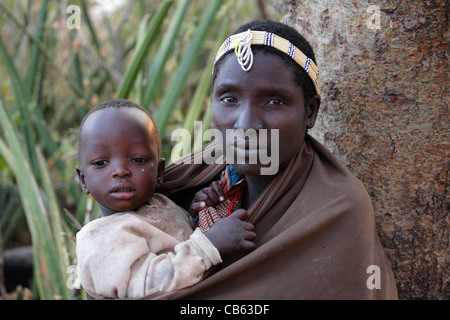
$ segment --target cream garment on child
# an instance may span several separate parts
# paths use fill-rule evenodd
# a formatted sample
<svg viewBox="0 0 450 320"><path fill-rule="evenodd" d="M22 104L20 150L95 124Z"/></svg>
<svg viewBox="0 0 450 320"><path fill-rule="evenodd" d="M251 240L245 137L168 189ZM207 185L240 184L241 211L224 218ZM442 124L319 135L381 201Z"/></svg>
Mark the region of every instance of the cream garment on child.
<svg viewBox="0 0 450 320"><path fill-rule="evenodd" d="M198 228L193 233L192 220L188 213L163 195L155 193L147 205L140 207L137 212L132 211L122 212L97 219L85 225L77 234L77 243L76 250L78 262L77 269L79 278L82 286L88 294L94 298L114 298L118 299L142 297L157 292L163 292L175 290L190 286L201 280L203 273L212 266L222 262L219 252Z"/></svg>

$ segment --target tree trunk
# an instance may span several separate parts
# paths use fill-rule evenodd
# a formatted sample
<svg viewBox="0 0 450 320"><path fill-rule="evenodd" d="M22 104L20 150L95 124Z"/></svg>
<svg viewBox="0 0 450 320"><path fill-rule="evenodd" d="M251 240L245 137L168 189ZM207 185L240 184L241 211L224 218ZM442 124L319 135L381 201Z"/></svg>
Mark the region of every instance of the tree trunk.
<svg viewBox="0 0 450 320"><path fill-rule="evenodd" d="M449 199L448 195L450 159L448 146L450 123L448 110L449 92L449 41L448 18L450 6L447 0L423 1L390 0L380 1L321 0L317 1L275 0L275 7L281 13L287 13L281 21L293 26L310 41L315 50L321 77L322 107L318 122L311 133L335 153L365 185L373 200L379 234L394 271L400 299L450 299L449 252Z"/></svg>

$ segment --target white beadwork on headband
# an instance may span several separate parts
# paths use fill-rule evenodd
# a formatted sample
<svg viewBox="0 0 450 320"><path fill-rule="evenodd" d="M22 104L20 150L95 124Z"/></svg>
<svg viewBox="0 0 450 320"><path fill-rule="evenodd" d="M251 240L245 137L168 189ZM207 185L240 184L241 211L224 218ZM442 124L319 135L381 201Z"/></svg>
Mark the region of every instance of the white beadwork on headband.
<svg viewBox="0 0 450 320"><path fill-rule="evenodd" d="M244 71L248 72L251 68L253 64L253 53L251 49L251 44L252 34L249 29L247 32L241 33L237 44L235 48L235 53L237 57L239 63Z"/></svg>
<svg viewBox="0 0 450 320"><path fill-rule="evenodd" d="M317 94L320 94L319 87L320 80L319 77L319 71L315 63L301 51L297 48L289 41L273 33L264 31L258 31L246 30L248 31L233 35L226 39L217 52L214 64L225 54L234 49L239 63L244 71L248 72L251 68L253 63L253 54L251 49L251 45L264 45L272 47L286 54L302 67L312 80L314 84Z"/></svg>

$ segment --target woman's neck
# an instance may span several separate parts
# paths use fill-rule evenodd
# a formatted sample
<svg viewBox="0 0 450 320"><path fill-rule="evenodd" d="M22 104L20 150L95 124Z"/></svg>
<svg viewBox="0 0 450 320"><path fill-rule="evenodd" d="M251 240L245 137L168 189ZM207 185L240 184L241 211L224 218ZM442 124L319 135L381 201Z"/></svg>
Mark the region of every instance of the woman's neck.
<svg viewBox="0 0 450 320"><path fill-rule="evenodd" d="M272 181L277 175L262 175L260 176L245 176L246 182L246 187L243 194L242 199L241 207L247 211L253 203L257 200L264 190Z"/></svg>

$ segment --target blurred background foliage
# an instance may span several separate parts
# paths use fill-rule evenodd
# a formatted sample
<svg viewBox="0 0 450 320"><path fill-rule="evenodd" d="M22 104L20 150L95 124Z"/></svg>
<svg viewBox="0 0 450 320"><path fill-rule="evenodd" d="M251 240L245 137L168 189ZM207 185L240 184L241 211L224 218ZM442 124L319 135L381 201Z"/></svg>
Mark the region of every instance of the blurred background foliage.
<svg viewBox="0 0 450 320"><path fill-rule="evenodd" d="M237 0L116 1L0 0L0 248L0 263L3 249L32 244L34 275L31 291L33 299L84 299L85 293L72 289L76 284L72 267L76 263L74 235L82 225L98 216L98 207L81 192L76 177L78 128L84 115L96 104L112 98L127 98L149 109L155 117L161 133L164 157L170 160L175 142L171 141L171 132L177 128L185 128L192 132L195 119L203 122L203 131L210 125L209 101L211 70L216 51L227 35L241 24L254 19L279 19L268 0L241 1ZM4 280L0 270L0 281L2 285ZM75 28L78 15L79 29ZM76 6L74 10L67 10L72 5Z"/></svg>

